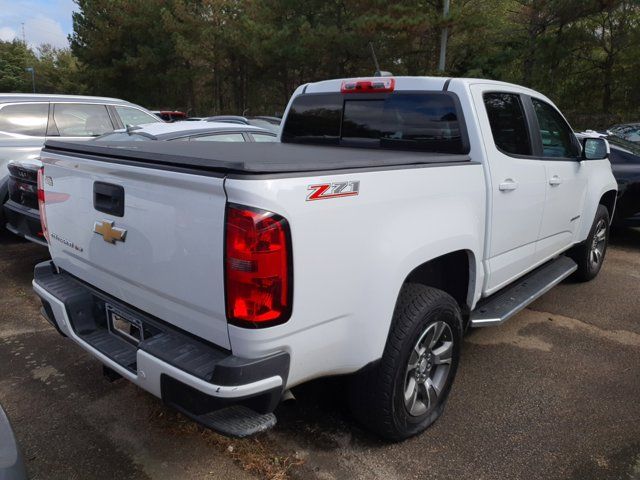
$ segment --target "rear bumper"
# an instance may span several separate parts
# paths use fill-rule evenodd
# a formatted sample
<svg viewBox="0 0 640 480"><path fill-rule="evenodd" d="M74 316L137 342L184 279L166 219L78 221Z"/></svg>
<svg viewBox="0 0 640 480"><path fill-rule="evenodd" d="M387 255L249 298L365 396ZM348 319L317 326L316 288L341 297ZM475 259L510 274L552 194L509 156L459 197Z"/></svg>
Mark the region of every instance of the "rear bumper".
<svg viewBox="0 0 640 480"><path fill-rule="evenodd" d="M232 405L242 405L262 414L273 411L281 398L289 370L289 353L281 352L259 359L247 359L236 357L226 351L154 318L150 317L87 285L65 272L58 272L52 262L44 262L35 266L33 287L43 304L43 314L62 334L70 338L112 370L186 414L197 420L199 415ZM143 332L143 338L139 343L129 342L109 329L107 318L107 306L122 315L138 322Z"/></svg>
<svg viewBox="0 0 640 480"><path fill-rule="evenodd" d="M40 220L39 211L22 205L12 200L7 200L3 208L6 221L6 228L13 233L40 245L47 246L47 242L41 235L42 229Z"/></svg>

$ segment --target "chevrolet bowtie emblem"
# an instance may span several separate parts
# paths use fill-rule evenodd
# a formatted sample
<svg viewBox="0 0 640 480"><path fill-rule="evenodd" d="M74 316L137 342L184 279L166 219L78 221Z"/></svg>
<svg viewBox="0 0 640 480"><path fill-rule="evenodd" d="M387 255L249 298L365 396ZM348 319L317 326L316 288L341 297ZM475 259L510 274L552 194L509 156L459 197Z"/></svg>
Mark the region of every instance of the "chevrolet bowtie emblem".
<svg viewBox="0 0 640 480"><path fill-rule="evenodd" d="M95 222L94 225L93 231L98 234L103 236L103 240L114 245L116 241L123 241L124 243L127 231L123 229L114 227L114 222L105 220L101 222Z"/></svg>

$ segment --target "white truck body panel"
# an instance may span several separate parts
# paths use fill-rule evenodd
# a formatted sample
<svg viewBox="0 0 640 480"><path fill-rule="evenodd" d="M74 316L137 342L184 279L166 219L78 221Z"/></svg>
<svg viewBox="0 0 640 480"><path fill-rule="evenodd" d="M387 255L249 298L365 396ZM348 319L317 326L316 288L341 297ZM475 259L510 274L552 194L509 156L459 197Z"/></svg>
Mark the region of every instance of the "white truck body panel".
<svg viewBox="0 0 640 480"><path fill-rule="evenodd" d="M285 324L265 329L249 330L231 326L229 332L233 354L253 358L280 350L289 351L292 356L289 383L295 384L326 373L337 374L356 370L379 356L384 347L396 299L404 281L414 268L431 259L458 250L467 251L473 267L470 298L480 295L475 286L481 286L480 269L475 268L475 260L481 258L483 247L485 190L482 178L482 166L477 163L457 166L442 166L265 180L227 180L225 186L230 202L267 209L288 218L291 228L294 269L294 301L291 319ZM360 195L335 201L305 202L309 184L360 180ZM463 188L451 189L453 175ZM318 373L319 364L325 373Z"/></svg>

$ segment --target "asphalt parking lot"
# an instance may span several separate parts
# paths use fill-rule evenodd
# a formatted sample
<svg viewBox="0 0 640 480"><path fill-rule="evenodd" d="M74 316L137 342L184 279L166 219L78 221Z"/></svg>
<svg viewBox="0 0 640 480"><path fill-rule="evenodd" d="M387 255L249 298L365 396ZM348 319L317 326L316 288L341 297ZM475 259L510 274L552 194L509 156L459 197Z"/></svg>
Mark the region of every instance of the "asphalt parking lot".
<svg viewBox="0 0 640 480"><path fill-rule="evenodd" d="M356 426L346 410L341 379L316 382L296 392L297 400L279 406L277 428L256 438L239 441L225 438L200 428L169 409L158 400L123 380L111 384L101 376L101 366L70 341L60 337L39 314L39 304L31 289L32 267L49 256L45 248L0 233L0 401L11 418L33 479L249 479L253 478L296 479L597 479L640 480L640 229L615 232L601 275L589 284L563 283L503 326L472 331L466 338L459 371L445 415L423 435L399 444L385 444Z"/></svg>

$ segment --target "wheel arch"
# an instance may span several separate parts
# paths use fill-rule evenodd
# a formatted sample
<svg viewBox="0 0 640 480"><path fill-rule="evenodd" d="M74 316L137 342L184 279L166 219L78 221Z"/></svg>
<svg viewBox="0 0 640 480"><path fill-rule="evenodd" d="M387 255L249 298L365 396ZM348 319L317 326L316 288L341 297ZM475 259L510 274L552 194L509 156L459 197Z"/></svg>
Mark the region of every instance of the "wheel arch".
<svg viewBox="0 0 640 480"><path fill-rule="evenodd" d="M617 190L609 190L602 195L599 201L599 204L604 206L607 208L611 223L613 220L614 215L617 196Z"/></svg>
<svg viewBox="0 0 640 480"><path fill-rule="evenodd" d="M456 250L431 259L417 266L407 275L402 284L415 283L439 289L451 295L456 301L460 307L466 323L472 305L475 291L476 269L476 261L474 253L470 250Z"/></svg>

